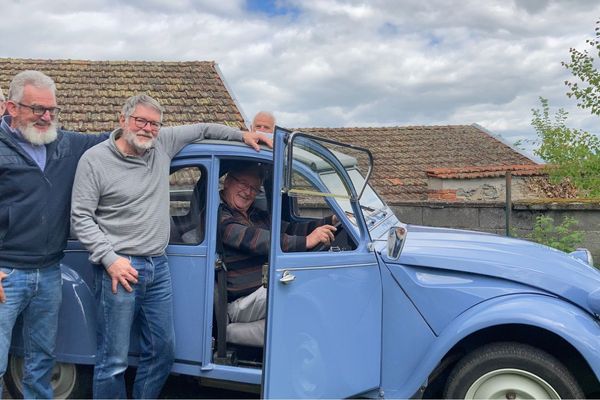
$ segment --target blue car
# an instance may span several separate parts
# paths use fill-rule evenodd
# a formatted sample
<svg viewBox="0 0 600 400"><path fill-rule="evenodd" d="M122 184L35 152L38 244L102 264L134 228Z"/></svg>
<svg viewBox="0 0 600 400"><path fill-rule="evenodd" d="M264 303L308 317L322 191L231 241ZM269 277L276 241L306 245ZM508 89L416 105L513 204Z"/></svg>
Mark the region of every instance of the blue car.
<svg viewBox="0 0 600 400"><path fill-rule="evenodd" d="M477 232L407 225L402 223L368 183L374 162L369 150L278 128L274 135L274 149L255 151L241 143L208 141L186 146L171 163L171 239L167 250L172 276L176 338L176 359L172 373L195 377L202 385L255 392L266 398L333 398L354 397L377 398L579 398L600 396L600 274L593 268L590 254L584 250L570 255L535 243ZM232 330L250 328L242 324L228 324L222 308L222 287L218 284L221 264L217 236L220 178L239 162L256 162L270 171L264 183L264 195L256 203L272 214L270 256L263 273L268 299L264 347L228 339ZM63 297L56 355L58 362L53 381L56 397L89 397L96 346L93 268L83 247L73 239L62 262ZM281 221L305 221L335 213L339 222L334 243L306 252L284 252L280 243ZM23 346L15 336L6 381L12 396L19 396ZM137 365L138 335L134 332L130 349L130 365Z"/></svg>

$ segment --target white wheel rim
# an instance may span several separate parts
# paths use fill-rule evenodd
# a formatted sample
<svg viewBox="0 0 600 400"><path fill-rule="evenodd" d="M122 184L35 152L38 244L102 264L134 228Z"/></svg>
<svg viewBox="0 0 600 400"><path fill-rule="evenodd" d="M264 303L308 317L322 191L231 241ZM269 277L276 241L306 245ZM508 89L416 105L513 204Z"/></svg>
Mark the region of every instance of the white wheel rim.
<svg viewBox="0 0 600 400"><path fill-rule="evenodd" d="M57 363L53 369L51 382L54 393L54 398L63 399L68 397L73 391L77 377L77 373L75 365L69 364Z"/></svg>
<svg viewBox="0 0 600 400"><path fill-rule="evenodd" d="M527 371L516 369L509 368L491 371L482 376L474 382L468 390L465 396L466 399L560 399L559 395L551 385L539 376Z"/></svg>
<svg viewBox="0 0 600 400"><path fill-rule="evenodd" d="M77 373L75 365L71 364L56 363L52 371L51 384L52 385L54 398L59 399L65 399L71 394L74 388L77 377ZM15 378L14 382L20 392L23 393L23 385L22 383L24 362L22 357L12 357L11 368L11 375Z"/></svg>

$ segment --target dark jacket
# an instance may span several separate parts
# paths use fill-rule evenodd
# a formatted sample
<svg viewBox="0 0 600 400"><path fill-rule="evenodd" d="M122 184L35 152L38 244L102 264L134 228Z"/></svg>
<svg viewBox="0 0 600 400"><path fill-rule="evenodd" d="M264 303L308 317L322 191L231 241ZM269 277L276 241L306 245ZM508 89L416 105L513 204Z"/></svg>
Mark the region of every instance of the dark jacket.
<svg viewBox="0 0 600 400"><path fill-rule="evenodd" d="M69 233L69 225L71 189L79 159L86 150L107 138L108 134L98 135L84 134L59 130L55 141L47 145L47 158L45 170L41 171L37 164L20 146L11 133L0 127L0 266L21 269L46 267L59 262L63 255Z"/></svg>

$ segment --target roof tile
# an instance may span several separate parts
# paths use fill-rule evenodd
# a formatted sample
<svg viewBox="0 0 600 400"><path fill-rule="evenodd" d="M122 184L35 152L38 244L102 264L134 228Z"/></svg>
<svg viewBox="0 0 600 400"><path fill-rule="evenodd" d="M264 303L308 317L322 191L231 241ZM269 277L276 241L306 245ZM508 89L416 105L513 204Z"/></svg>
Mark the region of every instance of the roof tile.
<svg viewBox="0 0 600 400"><path fill-rule="evenodd" d="M372 184L387 201L427 200L428 180L428 171L440 168L444 169L481 168L485 169L491 166L502 168L519 165L536 167L538 164L503 143L475 125L448 125L444 126L367 127L341 128L298 128L303 132L335 140L339 140L370 149L373 153L375 166Z"/></svg>
<svg viewBox="0 0 600 400"><path fill-rule="evenodd" d="M165 106L164 124L175 125L199 122L209 122L224 123L234 127L245 128L243 118L217 71L214 62L206 61L179 62L117 61L53 60L0 58L0 85L6 93L11 79L19 72L28 69L40 70L53 78L57 86L57 101L62 110L59 123L66 129L84 132L94 132L112 130L117 126L118 116L125 100L132 95L145 92L154 97Z"/></svg>

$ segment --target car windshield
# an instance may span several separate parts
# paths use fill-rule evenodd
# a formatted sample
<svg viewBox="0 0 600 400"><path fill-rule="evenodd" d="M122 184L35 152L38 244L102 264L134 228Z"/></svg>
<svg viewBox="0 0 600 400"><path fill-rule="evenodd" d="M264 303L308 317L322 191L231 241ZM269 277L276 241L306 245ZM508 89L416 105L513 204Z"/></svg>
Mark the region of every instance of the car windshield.
<svg viewBox="0 0 600 400"><path fill-rule="evenodd" d="M353 224L357 225L351 201L360 195L359 206L370 230L389 213L388 207L365 180L372 166L372 160L370 154L363 149L323 140L304 136L294 138L292 156L298 162L294 163L293 179L289 182L288 195L299 197L317 197L326 198L332 203L336 203L339 207L349 218ZM296 178L300 169L307 169L318 176L318 181L312 185L307 185L306 180ZM307 172L300 174L307 177Z"/></svg>

